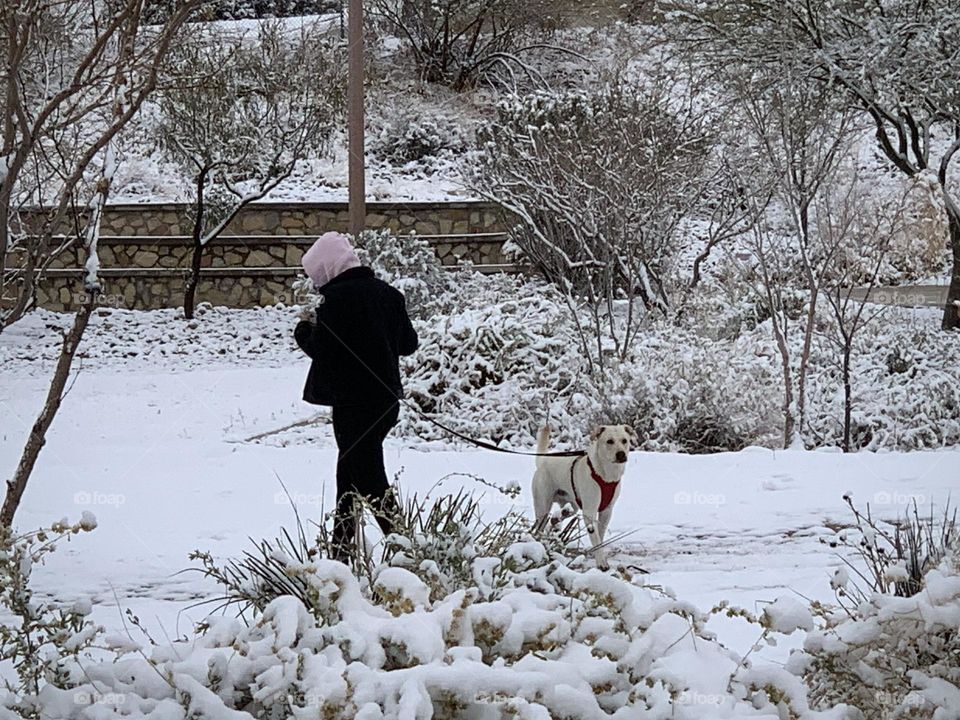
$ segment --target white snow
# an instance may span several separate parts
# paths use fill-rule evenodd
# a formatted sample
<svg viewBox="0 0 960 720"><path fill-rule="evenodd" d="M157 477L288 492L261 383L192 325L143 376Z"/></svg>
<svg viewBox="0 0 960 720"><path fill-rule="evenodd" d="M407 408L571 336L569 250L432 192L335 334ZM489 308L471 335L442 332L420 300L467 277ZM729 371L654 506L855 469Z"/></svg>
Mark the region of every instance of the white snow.
<svg viewBox="0 0 960 720"><path fill-rule="evenodd" d="M94 619L112 632L123 632L122 609L130 608L159 636L176 636L204 617L205 608L189 606L214 594L213 584L195 573L180 574L192 549L208 549L217 557L237 556L248 547L248 538L273 537L294 521L289 502L276 478L283 481L306 521L333 505L335 449L325 411L299 401L307 366L278 320L293 309L263 309L278 316L276 334L248 353L249 313L212 310L198 317L190 347L182 347L153 325L151 342L144 343L135 326L129 328L130 346L92 346L77 363L78 376L54 424L17 519L25 530L68 515L98 528L61 547L45 565L34 568L35 582L42 593L72 601L88 597L94 604ZM702 456L661 453L633 453L611 527L616 561L644 569L651 585L665 586L704 611L724 599L756 612L783 594L832 601L831 578L841 565L836 551L819 542L851 519L840 496L845 489L864 499L885 491L891 498L921 496L939 502L956 489L959 454L955 449L913 453L851 454L749 448L741 452ZM521 486L516 506L529 512L530 458L422 444L414 437L391 437L386 446L387 471L398 474L404 491L432 498L464 486L480 495L490 518L508 511L512 501L466 475L475 475L502 487ZM3 409L0 470L11 473L46 389L49 358L33 344L50 314L37 313L0 336L0 405ZM735 618L714 617L707 626L737 652L746 653L756 640L756 629ZM284 447L246 439L296 423L302 442ZM754 654L757 658L781 662L795 642L791 639ZM136 325L137 313L120 313L109 321ZM875 510L891 517L906 509L892 502ZM723 497L724 503L682 502L684 497ZM535 612L524 621L537 625Z"/></svg>
<svg viewBox="0 0 960 720"><path fill-rule="evenodd" d="M798 630L810 631L815 627L809 607L796 598L788 596L781 596L764 609L761 622L766 627L775 632L786 634L790 634Z"/></svg>

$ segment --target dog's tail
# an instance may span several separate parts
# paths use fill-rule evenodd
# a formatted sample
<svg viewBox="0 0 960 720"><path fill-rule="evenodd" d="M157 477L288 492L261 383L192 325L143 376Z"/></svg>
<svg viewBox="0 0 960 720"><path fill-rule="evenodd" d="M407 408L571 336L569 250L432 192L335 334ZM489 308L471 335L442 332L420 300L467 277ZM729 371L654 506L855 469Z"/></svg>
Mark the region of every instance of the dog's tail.
<svg viewBox="0 0 960 720"><path fill-rule="evenodd" d="M545 453L549 450L550 434L550 426L545 424L540 430L538 434L537 449L537 453L541 455ZM542 465L544 458L538 456L536 459L536 464L538 468Z"/></svg>

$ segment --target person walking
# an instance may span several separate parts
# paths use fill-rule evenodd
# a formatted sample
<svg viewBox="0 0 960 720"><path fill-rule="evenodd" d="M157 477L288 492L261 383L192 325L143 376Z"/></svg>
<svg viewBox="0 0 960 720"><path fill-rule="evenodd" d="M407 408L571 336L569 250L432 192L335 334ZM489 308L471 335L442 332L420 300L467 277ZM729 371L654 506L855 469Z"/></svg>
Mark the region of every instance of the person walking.
<svg viewBox="0 0 960 720"><path fill-rule="evenodd" d="M386 476L382 443L399 418L399 401L403 394L398 357L415 353L419 340L408 316L403 293L376 277L371 268L362 266L347 236L332 232L322 235L303 256L302 265L321 296L315 310L304 311L294 333L297 344L312 360L302 396L307 403L332 407L333 431L339 451L336 470L337 498L334 518L333 541L339 560L348 559L356 534L354 500L357 495L369 500L384 536L392 531L391 518L399 507Z"/></svg>

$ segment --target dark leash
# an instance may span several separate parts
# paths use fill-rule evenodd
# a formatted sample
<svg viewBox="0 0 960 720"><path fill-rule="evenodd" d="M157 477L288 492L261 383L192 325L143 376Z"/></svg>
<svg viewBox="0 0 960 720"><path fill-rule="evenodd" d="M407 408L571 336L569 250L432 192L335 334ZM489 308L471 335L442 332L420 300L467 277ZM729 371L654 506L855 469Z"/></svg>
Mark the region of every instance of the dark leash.
<svg viewBox="0 0 960 720"><path fill-rule="evenodd" d="M585 456L586 452L581 450L573 451L562 451L543 453L513 450L501 447L489 442L473 438L443 424L425 413L406 399L398 397L398 401L414 412L420 417L448 434L476 447L492 451L506 454L537 457L580 457Z"/></svg>
<svg viewBox="0 0 960 720"><path fill-rule="evenodd" d="M407 400L399 395L368 367L350 346L342 339L325 323L316 315L316 325L323 325L329 334L334 338L368 370L371 374L397 401L413 411L422 418L448 434L476 447L505 454L536 457L580 457L586 455L586 451L562 451L547 453L542 453L512 450L500 447L492 443L470 437L456 430L445 425L431 417Z"/></svg>

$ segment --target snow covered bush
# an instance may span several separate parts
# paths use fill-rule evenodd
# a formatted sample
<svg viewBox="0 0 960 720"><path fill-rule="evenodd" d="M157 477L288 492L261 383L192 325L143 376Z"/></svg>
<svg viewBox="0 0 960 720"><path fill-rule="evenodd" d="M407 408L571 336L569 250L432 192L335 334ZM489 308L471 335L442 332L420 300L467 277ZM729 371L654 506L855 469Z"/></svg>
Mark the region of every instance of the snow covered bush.
<svg viewBox="0 0 960 720"><path fill-rule="evenodd" d="M883 260L883 266L879 273L880 282L885 285L898 285L908 282L924 281L929 277L945 274L944 237L948 236L947 220L939 195L936 174L926 171L906 181L910 187L904 198L905 209L903 221L898 229ZM880 193L884 189L881 184Z"/></svg>
<svg viewBox="0 0 960 720"><path fill-rule="evenodd" d="M960 704L960 574L955 555L923 576L923 591L906 597L877 592L851 610L822 610L825 627L807 635L802 650L791 655L786 668L803 677L810 690L810 697L814 706L824 707L844 703L860 708L866 720L884 720L891 718L933 719L955 717Z"/></svg>
<svg viewBox="0 0 960 720"><path fill-rule="evenodd" d="M422 80L432 83L444 83L459 92L471 88L482 80L516 89L519 79L534 80L537 75L525 58L533 59L533 51L538 50L542 54L556 47L537 41L555 9L549 0L445 0L441 3L436 0L373 0L370 14L385 26L386 31L399 39L402 46L410 51Z"/></svg>
<svg viewBox="0 0 960 720"><path fill-rule="evenodd" d="M920 450L960 444L960 344L947 338L926 317L907 311L890 310L863 328L856 340L852 362L853 394L852 449L886 449ZM841 444L843 419L842 376L832 348L821 343L814 350L808 392L809 413L805 436L807 447Z"/></svg>
<svg viewBox="0 0 960 720"><path fill-rule="evenodd" d="M836 720L846 717L844 707L823 714L809 711L802 685L782 668L757 669L722 646L703 627L706 617L667 592L646 586L629 575L619 577L564 560L533 539L506 545L498 555L470 558L463 587L433 595L418 575L400 567L382 568L367 586L342 564L324 559L288 563L287 572L303 580L311 598L309 608L295 596L276 597L249 624L232 617L209 618L200 634L161 644L124 642L108 660L63 661L64 683L44 685L32 706L14 692L0 703L0 720L12 720L40 714L64 720L87 720L119 711L129 717L223 720L298 718L416 720L472 717L561 718L593 719L646 717L655 720L733 718ZM499 575L499 591L491 593L490 577Z"/></svg>
<svg viewBox="0 0 960 720"><path fill-rule="evenodd" d="M488 277L468 271L451 276L446 291L433 300L434 315L429 322L417 323L421 349L413 356L403 360L408 400L426 414L433 415L462 432L498 443L531 444L535 433L550 413L565 432L586 432L583 412L592 401L582 393L584 368L566 307L556 291L547 284L506 276ZM403 432L427 439L445 437L441 430L419 417L407 412L402 419ZM558 440L570 440L572 435L558 436Z"/></svg>
<svg viewBox="0 0 960 720"><path fill-rule="evenodd" d="M839 606L830 606L815 602L808 607L793 598L782 598L766 609L759 623L770 631L786 632L801 628L807 632L802 649L790 654L786 668L806 683L812 707L828 708L843 703L857 708L866 720L954 717L960 705L960 561L956 516L948 504L937 511L932 505L929 516L921 517L916 506L896 521L883 520L871 514L870 505L862 514L848 494L843 498L854 514L854 525L840 530L835 538L820 541L851 551L831 581Z"/></svg>
<svg viewBox="0 0 960 720"><path fill-rule="evenodd" d="M395 531L374 546L367 539L351 554L350 566L364 588L376 589L380 571L386 567L404 568L418 577L430 598L441 598L459 588L477 582L472 564L477 557L501 557L512 544L529 539L532 528L529 520L519 512L511 511L491 521L483 519L482 500L463 490L451 495L404 498L398 482L394 487L400 494L397 512L390 518ZM189 558L200 563L200 567L190 568L216 581L223 589L217 610L235 606L241 615L262 613L269 603L280 596L294 596L313 611L313 598L306 580L291 568L316 559L337 557L340 553L331 532L332 513L327 514L323 524L311 523L317 531L315 537L308 537L309 530L295 511L297 526L295 533L284 532L280 538L259 541L241 557L218 562L209 552L194 551ZM580 538L575 521L544 538L551 553L569 553ZM508 559L499 570L491 570L484 575L484 592L492 596L504 588L504 571L515 567ZM363 528L369 504L361 499L354 508L357 526ZM519 487L502 488L492 483L480 480L486 486L513 499L519 492Z"/></svg>
<svg viewBox="0 0 960 720"><path fill-rule="evenodd" d="M10 662L19 680L16 690L27 713L33 713L38 694L44 685L63 687L68 681L65 667L69 659L77 660L103 632L102 628L93 624L89 618L92 608L90 602L81 601L68 605L62 603L41 601L35 597L30 585L31 570L56 549L58 543L69 540L74 535L96 528L96 518L86 511L78 522L71 524L65 519L42 529L14 536L9 529L0 529L0 609L12 615L16 624L0 624L0 663ZM4 717L3 699L0 694L0 718ZM13 688L7 680L8 689Z"/></svg>
<svg viewBox="0 0 960 720"><path fill-rule="evenodd" d="M860 604L868 602L875 592L905 597L915 595L924 588L924 576L960 547L960 527L957 523L957 510L951 509L949 499L939 512L931 505L928 514L921 516L916 500L901 516L892 521L873 515L869 503L864 513L857 509L850 494L843 497L854 516L855 525L840 531L836 537L829 540L820 539L832 547L843 547L852 551L854 562L844 559L845 567L838 569L831 583L840 604L852 614ZM882 492L875 495L875 501L882 506L885 497ZM847 568L854 571L852 578Z"/></svg>
<svg viewBox="0 0 960 720"><path fill-rule="evenodd" d="M541 92L501 101L496 116L477 133L483 153L467 181L481 197L493 199L520 219L511 230L512 239L547 279L592 302L597 309L596 333L605 325L626 354L634 325L616 326L608 312L614 301L638 302L639 308L620 319L639 317L643 308L665 311L670 302L671 284L679 238L677 228L701 194L710 151L708 118L701 109L671 100L665 88L619 79L592 87L590 91Z"/></svg>
<svg viewBox="0 0 960 720"><path fill-rule="evenodd" d="M355 241L358 256L363 264L373 268L379 278L391 284L404 293L411 317L429 318L431 300L445 285L444 272L434 250L428 242L413 233L397 235L388 230L368 231L362 233Z"/></svg>
<svg viewBox="0 0 960 720"><path fill-rule="evenodd" d="M378 126L378 131L368 140L370 152L377 158L398 166L416 163L429 169L432 160L464 151L468 145L458 119L439 114L425 115L421 112L408 109L395 111Z"/></svg>
<svg viewBox="0 0 960 720"><path fill-rule="evenodd" d="M692 330L667 323L656 323L638 336L630 357L607 373L597 389L602 401L596 412L596 422L626 422L638 431L641 448L648 450L669 450L695 453L738 449L751 444L768 444L776 422L775 369L768 359L755 355L757 339L748 334L731 340L711 340Z"/></svg>
<svg viewBox="0 0 960 720"><path fill-rule="evenodd" d="M276 18L315 15L336 11L338 7L338 0L209 0L201 6L201 19L205 21L216 20L241 20L259 18ZM145 4L144 13L149 22L153 23L161 21L170 15L177 6L176 0L149 0Z"/></svg>

